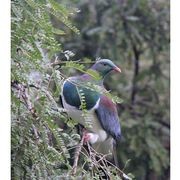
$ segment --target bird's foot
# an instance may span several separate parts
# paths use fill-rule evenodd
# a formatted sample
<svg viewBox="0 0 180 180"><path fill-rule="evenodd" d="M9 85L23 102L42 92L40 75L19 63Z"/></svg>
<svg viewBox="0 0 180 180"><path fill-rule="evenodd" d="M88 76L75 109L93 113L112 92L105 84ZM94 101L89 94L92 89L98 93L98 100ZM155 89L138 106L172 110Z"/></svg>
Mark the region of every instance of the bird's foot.
<svg viewBox="0 0 180 180"><path fill-rule="evenodd" d="M87 144L85 143L90 142L91 137L90 133L89 133L85 131L84 130L83 136L84 140L84 144Z"/></svg>
<svg viewBox="0 0 180 180"><path fill-rule="evenodd" d="M83 135L84 140L84 144L86 144L88 142L91 144L93 144L97 141L98 137L98 135L94 133L86 132L88 131L84 130Z"/></svg>

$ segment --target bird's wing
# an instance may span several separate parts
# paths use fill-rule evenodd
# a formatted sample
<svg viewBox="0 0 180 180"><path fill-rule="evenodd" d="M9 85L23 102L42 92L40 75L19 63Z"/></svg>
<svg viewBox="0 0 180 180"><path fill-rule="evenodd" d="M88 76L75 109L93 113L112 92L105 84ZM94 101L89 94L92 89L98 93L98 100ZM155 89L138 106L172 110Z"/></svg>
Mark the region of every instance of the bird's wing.
<svg viewBox="0 0 180 180"><path fill-rule="evenodd" d="M87 110L89 110L93 108L96 104L98 101L100 97L100 94L97 92L93 90L89 89L84 86L80 85L86 81L86 79L82 79L81 75L80 77L76 77L70 78L66 81L64 82L62 90L62 95L66 102L67 103L72 106L78 109L81 109L82 101L82 97L84 100L84 102Z"/></svg>
<svg viewBox="0 0 180 180"><path fill-rule="evenodd" d="M117 110L116 105L106 96L102 95L100 98L100 100L99 105L95 111L95 112L100 123L103 129L117 141L120 139L121 133L120 125Z"/></svg>

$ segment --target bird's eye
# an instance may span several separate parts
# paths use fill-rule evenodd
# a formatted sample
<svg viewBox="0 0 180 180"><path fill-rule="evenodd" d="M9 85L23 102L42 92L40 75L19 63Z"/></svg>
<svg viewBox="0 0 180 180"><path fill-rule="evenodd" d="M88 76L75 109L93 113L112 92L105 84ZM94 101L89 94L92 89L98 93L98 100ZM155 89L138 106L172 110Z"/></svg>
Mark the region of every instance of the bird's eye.
<svg viewBox="0 0 180 180"><path fill-rule="evenodd" d="M107 66L107 64L105 63L102 64L105 66Z"/></svg>

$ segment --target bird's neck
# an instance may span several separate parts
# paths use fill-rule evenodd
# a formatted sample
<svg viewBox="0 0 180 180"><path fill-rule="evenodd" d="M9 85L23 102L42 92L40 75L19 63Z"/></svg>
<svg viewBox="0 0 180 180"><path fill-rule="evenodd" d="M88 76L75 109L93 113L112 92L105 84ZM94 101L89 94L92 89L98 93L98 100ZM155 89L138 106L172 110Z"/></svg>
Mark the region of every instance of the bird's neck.
<svg viewBox="0 0 180 180"><path fill-rule="evenodd" d="M107 76L105 75L108 75L111 70L97 70L97 68L95 64L90 68L90 69L98 73L102 80L105 80L103 79Z"/></svg>
<svg viewBox="0 0 180 180"><path fill-rule="evenodd" d="M89 82L91 82L91 80L94 84L99 85L103 85L104 79L104 77L100 76L100 78L98 79L93 78L91 75L87 74L84 74L80 77L84 78L82 79L85 80Z"/></svg>

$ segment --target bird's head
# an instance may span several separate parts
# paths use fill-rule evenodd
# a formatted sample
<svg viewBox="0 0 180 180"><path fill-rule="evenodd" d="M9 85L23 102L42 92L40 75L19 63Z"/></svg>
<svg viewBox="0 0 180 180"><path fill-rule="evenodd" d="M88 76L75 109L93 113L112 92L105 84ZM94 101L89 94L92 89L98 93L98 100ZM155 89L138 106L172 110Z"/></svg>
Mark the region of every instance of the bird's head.
<svg viewBox="0 0 180 180"><path fill-rule="evenodd" d="M121 72L121 69L114 64L111 60L107 59L103 59L99 60L90 68L96 71L103 77L105 77L108 73L112 71Z"/></svg>

